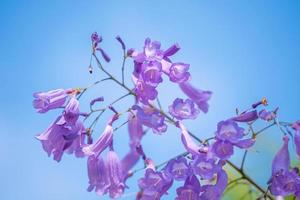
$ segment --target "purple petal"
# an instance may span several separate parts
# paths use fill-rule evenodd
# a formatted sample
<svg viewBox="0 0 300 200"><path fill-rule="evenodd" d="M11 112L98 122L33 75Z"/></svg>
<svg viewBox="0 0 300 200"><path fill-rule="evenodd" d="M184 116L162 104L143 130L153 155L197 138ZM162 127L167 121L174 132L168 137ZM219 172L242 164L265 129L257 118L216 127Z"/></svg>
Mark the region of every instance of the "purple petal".
<svg viewBox="0 0 300 200"><path fill-rule="evenodd" d="M257 111L255 110L252 111L243 113L237 116L232 118L232 120L239 122L250 122L256 120L258 117Z"/></svg>
<svg viewBox="0 0 300 200"><path fill-rule="evenodd" d="M110 62L111 59L110 58L106 52L101 48L97 48L98 52L99 50L103 58L106 62Z"/></svg>
<svg viewBox="0 0 300 200"><path fill-rule="evenodd" d="M90 104L90 105L94 105L96 102L100 102L104 101L104 99L101 95L101 97L96 98L91 101Z"/></svg>
<svg viewBox="0 0 300 200"><path fill-rule="evenodd" d="M218 157L222 160L226 160L231 157L232 154L233 156L233 146L230 142L218 140L213 144L212 148L212 152Z"/></svg>
<svg viewBox="0 0 300 200"><path fill-rule="evenodd" d="M251 147L255 144L255 139L249 138L251 139L247 139L241 140L236 143L233 144L238 147L243 149L247 149Z"/></svg>
<svg viewBox="0 0 300 200"><path fill-rule="evenodd" d="M179 121L178 126L181 130L181 139L184 146L187 151L192 154L195 155L199 154L199 149L200 149L199 147L193 140L188 132L188 131L185 126L181 123Z"/></svg>
<svg viewBox="0 0 300 200"><path fill-rule="evenodd" d="M164 52L164 57L168 57L173 55L179 51L180 49L180 47L178 43L177 43L175 44L174 44L166 50Z"/></svg>
<svg viewBox="0 0 300 200"><path fill-rule="evenodd" d="M276 174L279 170L287 171L289 170L290 160L289 154L288 145L289 138L286 136L283 138L284 142L284 143L280 150L278 151L273 160L272 165L272 174Z"/></svg>
<svg viewBox="0 0 300 200"><path fill-rule="evenodd" d="M122 49L125 50L126 48L125 44L119 35L117 36L116 37L117 41L121 44Z"/></svg>

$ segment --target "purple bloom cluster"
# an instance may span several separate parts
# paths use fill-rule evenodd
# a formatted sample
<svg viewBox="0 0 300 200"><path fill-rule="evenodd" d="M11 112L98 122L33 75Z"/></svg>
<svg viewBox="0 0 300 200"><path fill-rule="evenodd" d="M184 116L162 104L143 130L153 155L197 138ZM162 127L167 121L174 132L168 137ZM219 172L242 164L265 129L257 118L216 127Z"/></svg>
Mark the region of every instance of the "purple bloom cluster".
<svg viewBox="0 0 300 200"><path fill-rule="evenodd" d="M36 137L42 144L43 149L59 163L64 153L73 154L77 157L87 157L87 170L89 182L88 191L95 191L99 196L108 195L113 199L121 197L127 187L126 181L138 171L132 169L141 160L145 163L144 174L138 181L139 191L136 196L136 200L158 200L168 193L174 182L182 182L181 186L176 189L176 200L220 200L227 186L228 178L225 165L231 166L242 175L242 179L247 179L250 185L254 182L243 172L243 166L246 156L247 150L254 145L258 135L275 124L283 134L284 144L273 159L271 177L268 183L268 188L271 194L277 197L284 197L292 195L300 199L300 179L298 167L291 168L288 144L290 135L293 139L298 157L300 157L300 120L294 123L280 122L277 116L278 108L271 112L265 109L257 110L261 105L266 106L268 101L264 98L255 103L248 109L240 113L237 109L237 115L219 122L214 137L202 140L196 135L190 132L184 124L185 120L192 120L197 118L200 112L207 113L212 92L198 89L191 85L190 65L182 62L172 62L171 57L178 52L180 48L178 44L174 44L166 50L162 50L160 42L146 38L142 52L132 49L126 50L126 45L120 36L115 37L123 51L122 81L120 81L104 69L96 54L100 53L105 62L109 62L110 58L100 45L103 40L96 32L91 35L92 49L91 58L95 58L99 68L107 77L84 89L58 89L46 92L40 92L34 93L33 107L40 113L45 113L51 110L62 110L58 116L46 131ZM181 136L181 142L186 152L160 165L155 166L154 162L143 149L142 140L148 129L157 134L165 133L169 125L174 125ZM80 97L91 87L105 80L112 80L125 89L128 93L103 108L97 109L95 104L101 105L104 100L102 96L94 98L89 103L90 112L81 112L79 102ZM169 105L167 113L158 101L158 107L154 100L158 100L158 86L163 83L165 75L173 83L177 83L182 92L186 95L186 99L176 98ZM126 124L128 125L129 143L129 150L121 159L114 147L114 132ZM93 134L101 116L107 109L113 112L104 129L97 140L93 140ZM124 66L126 58L132 58L134 69L132 73L133 87L126 86L124 80ZM134 97L134 103L129 105L125 112L118 112L113 105L124 98L131 95ZM229 161L237 148L245 151L242 166L237 167ZM268 126L257 132L253 129L253 124L259 120L269 124ZM117 127L113 127L124 114L128 114L127 121ZM90 120L96 112L98 114L91 123ZM252 184L263 193L261 188ZM92 72L92 66L90 62L90 72ZM267 190L264 195L269 195ZM86 123L90 123L87 127Z"/></svg>

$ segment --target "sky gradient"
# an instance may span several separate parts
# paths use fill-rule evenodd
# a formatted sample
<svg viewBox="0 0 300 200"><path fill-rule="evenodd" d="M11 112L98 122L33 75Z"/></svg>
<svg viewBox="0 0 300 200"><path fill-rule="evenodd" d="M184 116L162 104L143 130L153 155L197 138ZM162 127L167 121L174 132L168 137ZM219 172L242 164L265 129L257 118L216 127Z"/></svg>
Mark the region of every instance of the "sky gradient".
<svg viewBox="0 0 300 200"><path fill-rule="evenodd" d="M285 121L294 121L300 118L300 97L299 86L300 64L300 1L273 1L269 0L237 1L168 0L104 1L97 0L87 1L55 0L51 1L15 0L2 0L0 4L0 103L0 150L2 157L0 165L0 200L13 200L22 199L27 200L100 199L96 194L85 192L88 185L85 159L76 159L72 156L64 156L61 163L57 163L47 156L34 136L44 131L57 115L56 111L41 115L36 113L32 106L32 93L58 88L85 87L102 76L98 70L92 76L87 71L90 55L90 34L96 31L104 37L103 47L112 58L112 62L105 67L120 78L121 50L114 37L119 34L124 40L127 46L141 49L146 36L161 42L164 49L178 41L182 50L175 56L175 60L189 63L193 78L192 83L201 88L213 91L209 114L201 114L196 121L187 123L187 126L201 138L212 136L216 128L216 123L233 115L236 108L244 109L264 96L269 99L270 109L280 106L279 118ZM265 133L250 152L246 165L249 174L264 187L270 174L271 158L280 145L281 133L275 128ZM177 129L170 128L168 133L162 136L148 134L143 141L144 148L153 158L156 164L183 151ZM83 99L81 108L86 109L89 98L95 95L107 97L107 102L124 94L122 89L109 83L105 83L89 92ZM162 104L166 107L177 96L183 96L175 85L168 84L160 88ZM121 156L129 149L125 127L116 134L116 146ZM123 199L132 199L137 191L134 177L129 183L130 189L126 191ZM128 62L126 66L128 79L132 68L132 63ZM103 122L97 127L100 133L108 116L104 116ZM238 152L232 160L238 163L242 153ZM119 109L125 108L126 103L132 103L132 99L126 99ZM166 199L173 199L174 188Z"/></svg>

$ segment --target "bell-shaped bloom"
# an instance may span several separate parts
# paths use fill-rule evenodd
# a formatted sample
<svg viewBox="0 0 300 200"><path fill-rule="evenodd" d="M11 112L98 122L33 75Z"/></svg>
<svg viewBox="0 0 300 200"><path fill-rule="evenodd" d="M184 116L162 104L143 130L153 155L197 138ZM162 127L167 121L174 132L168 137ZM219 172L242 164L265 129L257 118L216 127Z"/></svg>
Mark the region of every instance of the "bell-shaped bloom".
<svg viewBox="0 0 300 200"><path fill-rule="evenodd" d="M58 125L57 122L60 121L61 117L60 115L51 126L43 133L37 136L36 138L41 141L43 148L48 154L50 157L52 153L54 158L58 163L60 161L64 152L67 151L73 152L76 148L76 151L81 151L78 149L82 147L81 146L80 142L79 144L77 138L80 137L84 129L82 123L78 121L75 125L71 126ZM73 142L76 142L76 145L73 145ZM72 150L68 149L72 147ZM80 153L77 154L80 155Z"/></svg>
<svg viewBox="0 0 300 200"><path fill-rule="evenodd" d="M216 156L222 160L226 160L232 156L234 152L234 147L231 143L227 141L217 140L212 146L212 151Z"/></svg>
<svg viewBox="0 0 300 200"><path fill-rule="evenodd" d="M288 142L289 140L287 136L283 137L284 143L280 150L278 151L273 160L272 165L272 175L268 183L269 183L269 187L271 194L278 196L287 196L293 194L299 193L300 191L300 179L298 175L298 169L291 169L290 171L290 159L288 147Z"/></svg>
<svg viewBox="0 0 300 200"><path fill-rule="evenodd" d="M117 114L111 118L105 128L105 129L97 141L93 144L88 145L84 147L83 147L82 151L88 156L95 155L93 156L98 157L107 147L111 145L113 137L113 132L112 123L119 118Z"/></svg>
<svg viewBox="0 0 300 200"><path fill-rule="evenodd" d="M185 157L182 156L175 159L170 160L164 169L164 173L171 178L179 181L186 180L186 178L190 176L191 172L191 170L190 166L187 161Z"/></svg>
<svg viewBox="0 0 300 200"><path fill-rule="evenodd" d="M152 61L148 63L144 63L142 66L142 71L141 75L144 82L144 83L153 87L155 87L160 83L163 81L162 78L162 70L160 62L156 61Z"/></svg>
<svg viewBox="0 0 300 200"><path fill-rule="evenodd" d="M194 119L198 116L199 112L199 111L195 106L193 101L189 99L184 100L179 98L176 98L173 102L173 104L169 106L169 113L174 117L179 120L188 119Z"/></svg>
<svg viewBox="0 0 300 200"><path fill-rule="evenodd" d="M105 194L107 189L108 185L106 181L108 180L105 166L105 162L104 161L101 157L89 156L87 161L87 165L89 181L89 187L86 189L90 192L94 190L95 190L96 193L101 196Z"/></svg>
<svg viewBox="0 0 300 200"><path fill-rule="evenodd" d="M207 113L209 108L208 101L211 97L212 93L211 91L205 91L198 89L195 88L187 81L179 84L180 87L183 92L192 100L198 105L199 109L205 113Z"/></svg>
<svg viewBox="0 0 300 200"><path fill-rule="evenodd" d="M242 113L235 117L231 118L233 121L240 122L251 122L257 119L258 119L258 115L256 110L251 111Z"/></svg>
<svg viewBox="0 0 300 200"><path fill-rule="evenodd" d="M153 132L159 134L164 132L167 130L167 126L165 123L165 117L158 111L146 106L142 108L140 106L136 105L135 104L132 108L132 109L137 111L137 117L140 123L147 127L152 128Z"/></svg>
<svg viewBox="0 0 300 200"><path fill-rule="evenodd" d="M205 153L202 153L194 157L194 159L191 164L194 174L196 174L202 177L203 179L208 180L212 179L214 175L222 169L222 165L220 161L219 163L216 158L217 157L212 156L211 157L209 152Z"/></svg>
<svg viewBox="0 0 300 200"><path fill-rule="evenodd" d="M146 169L145 175L143 178L139 179L138 184L140 188L141 191L138 199L143 200L149 199L158 200L162 197L161 196L165 194L172 185L173 181L173 180L168 178L164 173L155 171L155 170L151 168L147 168L149 169Z"/></svg>
<svg viewBox="0 0 300 200"><path fill-rule="evenodd" d="M200 152L200 148L194 141L190 135L188 131L184 125L180 122L178 122L177 125L181 130L181 139L184 146L187 151L193 155L198 155Z"/></svg>
<svg viewBox="0 0 300 200"><path fill-rule="evenodd" d="M144 54L145 56L147 61L151 61L158 60L162 59L163 55L163 52L160 48L161 46L160 42L156 41L151 41L150 37L145 39Z"/></svg>
<svg viewBox="0 0 300 200"><path fill-rule="evenodd" d="M59 89L55 89L57 90L53 90L46 92L38 92L33 94L34 98L33 103L34 108L37 109L37 112L42 113L44 113L50 110L58 108L63 106L67 98L69 93L72 90Z"/></svg>
<svg viewBox="0 0 300 200"><path fill-rule="evenodd" d="M254 138L243 139L244 135L244 129L240 127L239 127L237 123L230 119L231 120L222 121L218 123L216 134L216 141L212 146L212 152L218 157L223 160L227 159L233 154L234 146L236 146L243 149L247 149L253 146L255 142Z"/></svg>
<svg viewBox="0 0 300 200"><path fill-rule="evenodd" d="M268 111L264 109L259 112L259 117L264 120L266 121L270 121L276 118L276 110L274 111Z"/></svg>
<svg viewBox="0 0 300 200"><path fill-rule="evenodd" d="M173 63L169 69L169 74L170 81L177 83L181 83L185 82L190 79L190 73L188 72L190 64L180 63Z"/></svg>
<svg viewBox="0 0 300 200"><path fill-rule="evenodd" d="M121 162L118 156L115 151L110 150L107 155L105 162L105 167L107 175L106 178L107 178L106 183L107 181L107 189L111 198L116 198L120 197L123 193L125 188L123 173Z"/></svg>
<svg viewBox="0 0 300 200"><path fill-rule="evenodd" d="M152 86L147 84L143 81L138 79L135 85L134 91L138 100L139 101L144 104L147 105L149 102L149 100L153 100L157 97L158 93L156 89Z"/></svg>
<svg viewBox="0 0 300 200"><path fill-rule="evenodd" d="M220 170L217 175L217 180L215 185L205 185L201 187L201 191L200 198L202 200L217 200L221 199L223 193L226 188L228 180L228 177L225 171L224 170Z"/></svg>
<svg viewBox="0 0 300 200"><path fill-rule="evenodd" d="M185 181L184 186L180 187L176 190L177 194L177 197L174 199L177 200L201 200L199 195L201 190L200 183L196 176L194 175L192 175L188 177L187 178Z"/></svg>

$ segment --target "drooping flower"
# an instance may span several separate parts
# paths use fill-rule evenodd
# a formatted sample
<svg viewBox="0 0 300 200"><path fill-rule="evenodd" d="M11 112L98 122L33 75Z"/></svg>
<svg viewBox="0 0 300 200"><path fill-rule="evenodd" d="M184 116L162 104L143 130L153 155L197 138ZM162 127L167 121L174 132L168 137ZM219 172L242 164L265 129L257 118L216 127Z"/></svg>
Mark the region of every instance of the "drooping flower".
<svg viewBox="0 0 300 200"><path fill-rule="evenodd" d="M90 192L93 191L95 188L95 192L99 195L101 196L105 194L108 186L107 183L108 178L106 177L107 175L105 164L104 160L99 156L100 157L96 157L92 155L88 157L87 164L88 173L89 181L89 186L86 190Z"/></svg>
<svg viewBox="0 0 300 200"><path fill-rule="evenodd" d="M118 119L118 115L116 114L110 119L105 129L97 141L93 144L88 145L84 147L82 149L85 154L85 155L89 156L93 155L96 157L97 157L112 143L113 133L112 123Z"/></svg>
<svg viewBox="0 0 300 200"><path fill-rule="evenodd" d="M138 184L140 188L141 191L138 199L143 200L151 199L152 200L159 200L167 191L172 185L173 184L173 180L168 178L164 173L155 171L155 170L151 168L147 168L145 174L144 178L139 179Z"/></svg>
<svg viewBox="0 0 300 200"><path fill-rule="evenodd" d="M243 149L247 149L254 145L255 141L255 139L253 138L243 139L244 135L244 129L238 126L238 124L232 120L225 120L227 121L222 121L218 123L216 134L216 140L214 144L212 146L212 152L218 157L223 160L227 159L233 154L234 146L236 146Z"/></svg>
<svg viewBox="0 0 300 200"><path fill-rule="evenodd" d="M272 165L272 174L270 179L268 183L271 194L275 195L276 196L287 196L293 194L297 195L298 197L300 190L300 178L298 175L298 168L290 169L290 159L288 147L288 143L289 139L286 135L283 139L284 143L280 150L278 151L273 160Z"/></svg>
<svg viewBox="0 0 300 200"><path fill-rule="evenodd" d="M108 191L111 198L116 198L120 197L123 193L125 188L124 180L123 171L122 167L121 162L117 154L112 150L110 150L107 154L107 156L105 162L105 169L107 174L106 178L107 178L106 182L107 182L106 186Z"/></svg>
<svg viewBox="0 0 300 200"><path fill-rule="evenodd" d="M142 66L142 70L141 75L144 82L144 83L153 87L155 87L160 83L163 81L161 75L162 77L162 73L161 64L157 61L152 61L148 63L144 63Z"/></svg>
<svg viewBox="0 0 300 200"><path fill-rule="evenodd" d="M40 113L44 113L50 110L58 108L63 106L71 90L59 89L55 89L57 90L53 90L46 92L38 92L33 94L34 98L33 105L36 110Z"/></svg>
<svg viewBox="0 0 300 200"><path fill-rule="evenodd" d="M144 54L146 58L147 61L150 61L159 60L163 58L163 52L160 48L161 46L160 42L156 41L151 41L151 39L150 38L146 38L145 43L144 50Z"/></svg>
<svg viewBox="0 0 300 200"><path fill-rule="evenodd" d="M78 143L78 137L81 137L83 130L84 132L84 127L80 121L76 122L73 126L58 125L57 123L61 120L62 116L59 116L51 126L43 133L37 136L36 138L41 141L43 148L48 154L48 156L52 156L50 155L53 154L53 158L58 162L60 161L64 152L67 151L71 154L74 150L79 152L78 153L79 154L74 154L80 156L81 158L81 154L79 153L82 144ZM72 142L76 142L75 146ZM72 150L68 149L72 147Z"/></svg>
<svg viewBox="0 0 300 200"><path fill-rule="evenodd" d="M196 108L195 107L194 102L189 99L184 100L179 98L176 98L173 102L173 104L169 106L169 113L174 117L179 120L188 119L194 119L198 116L199 112L200 111Z"/></svg>
<svg viewBox="0 0 300 200"><path fill-rule="evenodd" d="M276 115L277 109L274 111L268 111L264 109L259 112L259 117L264 120L266 121L270 121L276 118Z"/></svg>
<svg viewBox="0 0 300 200"><path fill-rule="evenodd" d="M175 159L170 160L164 169L165 174L170 177L176 180L183 181L181 180L186 180L186 178L190 176L191 172L191 170L190 166L187 162L186 158L182 156Z"/></svg>
<svg viewBox="0 0 300 200"><path fill-rule="evenodd" d="M253 111L250 111L242 113L235 117L231 118L233 121L240 122L251 122L257 119L258 119L258 115L256 110L251 110Z"/></svg>
<svg viewBox="0 0 300 200"><path fill-rule="evenodd" d="M80 113L79 106L79 102L75 96L72 96L69 101L65 108L61 119L58 123L62 125L64 124L71 125L76 123L79 117Z"/></svg>
<svg viewBox="0 0 300 200"><path fill-rule="evenodd" d="M169 69L169 74L170 81L177 83L181 83L185 82L190 79L190 73L188 72L190 64L180 63L173 63Z"/></svg>
<svg viewBox="0 0 300 200"><path fill-rule="evenodd" d="M177 194L177 197L174 199L177 200L201 200L199 195L201 190L200 183L196 176L194 175L190 175L192 176L187 177L185 181L184 186L180 187L176 190Z"/></svg>
<svg viewBox="0 0 300 200"><path fill-rule="evenodd" d="M141 123L146 126L150 128L152 128L153 132L159 134L164 132L167 130L167 126L165 123L165 117L158 111L146 106L142 108L140 106L136 105L135 104L132 108L133 110L137 110L137 117L140 122Z"/></svg>
<svg viewBox="0 0 300 200"><path fill-rule="evenodd" d="M224 170L220 170L217 175L217 180L215 185L205 185L201 187L201 191L200 198L202 200L217 200L221 199L223 193L227 185L228 179L228 177L225 171Z"/></svg>
<svg viewBox="0 0 300 200"><path fill-rule="evenodd" d="M199 109L206 113L208 112L209 104L208 106L208 101L211 97L212 93L211 91L205 91L198 89L195 88L187 81L179 84L180 87L183 92L192 100L198 105Z"/></svg>
<svg viewBox="0 0 300 200"><path fill-rule="evenodd" d="M201 149L193 140L185 126L180 122L178 122L177 125L181 130L181 139L184 146L187 151L193 155L198 155L200 153L200 149Z"/></svg>
<svg viewBox="0 0 300 200"><path fill-rule="evenodd" d="M215 174L219 172L222 168L222 166L221 162L218 162L216 158L217 157L211 156L212 155L208 152L206 153L202 153L194 157L194 160L193 160L191 165L194 173L202 177L203 179L208 180L212 179L214 175Z"/></svg>

